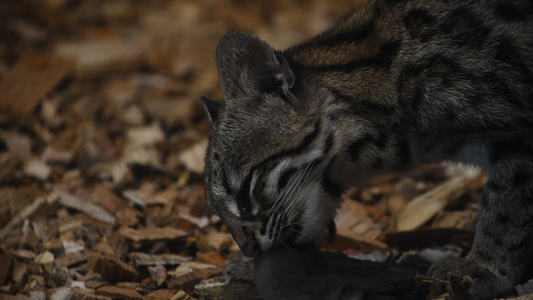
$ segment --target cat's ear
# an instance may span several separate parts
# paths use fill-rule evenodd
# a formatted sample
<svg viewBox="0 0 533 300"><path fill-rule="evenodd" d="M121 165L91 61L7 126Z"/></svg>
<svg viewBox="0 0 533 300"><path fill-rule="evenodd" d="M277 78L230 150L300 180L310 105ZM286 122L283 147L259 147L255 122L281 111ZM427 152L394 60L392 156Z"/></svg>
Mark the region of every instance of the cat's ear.
<svg viewBox="0 0 533 300"><path fill-rule="evenodd" d="M284 92L293 86L295 79L288 62L281 53L275 51L269 44L255 36L244 32L234 31L225 35L220 42L217 48L217 64L219 72L221 87L226 100L232 99L240 95L251 96L257 96L264 93L275 93Z"/></svg>
<svg viewBox="0 0 533 300"><path fill-rule="evenodd" d="M211 124L213 124L217 121L222 104L218 102L212 100L206 97L202 96L201 100L207 112Z"/></svg>

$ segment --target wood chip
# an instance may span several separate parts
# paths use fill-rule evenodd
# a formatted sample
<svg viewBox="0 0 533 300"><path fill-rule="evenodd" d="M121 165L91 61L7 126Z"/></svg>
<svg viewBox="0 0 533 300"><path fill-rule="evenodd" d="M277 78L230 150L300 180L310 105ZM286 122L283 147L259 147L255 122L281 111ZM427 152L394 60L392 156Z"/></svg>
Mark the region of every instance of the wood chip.
<svg viewBox="0 0 533 300"><path fill-rule="evenodd" d="M13 255L11 254L0 254L0 286L4 285L5 282L8 276L10 267L13 260Z"/></svg>
<svg viewBox="0 0 533 300"><path fill-rule="evenodd" d="M194 291L194 286L198 284L201 280L210 278L222 275L224 271L224 268L219 266L200 264L193 264L193 262L189 262L188 265L183 265L178 268L175 272L172 272L173 276L170 280L167 281L168 286L171 288L181 289L189 293ZM172 273L168 272L169 276ZM181 267L181 270L177 270ZM204 268L199 268L201 266Z"/></svg>
<svg viewBox="0 0 533 300"><path fill-rule="evenodd" d="M192 261L192 258L174 254L162 254L156 255L148 254L137 252L133 252L128 254L129 257L132 261L136 267L143 266L166 265L178 265L188 261Z"/></svg>
<svg viewBox="0 0 533 300"><path fill-rule="evenodd" d="M52 164L57 164L66 165L70 163L73 159L75 155L74 151L68 150L58 150L51 146L48 146L43 152L41 155L41 160L47 163Z"/></svg>
<svg viewBox="0 0 533 300"><path fill-rule="evenodd" d="M92 272L99 273L103 277L108 280L114 281L121 280L134 280L138 277L138 273L134 267L121 261L115 257L109 254L103 253L94 252L90 252L88 255L88 265Z"/></svg>
<svg viewBox="0 0 533 300"><path fill-rule="evenodd" d="M62 241L63 248L66 254L71 254L79 252L84 251L84 247L83 242L73 242L65 240Z"/></svg>
<svg viewBox="0 0 533 300"><path fill-rule="evenodd" d="M8 152L15 157L23 161L29 158L31 154L31 143L30 139L27 135L16 132L9 131L11 132L0 131L0 138L4 140L7 148Z"/></svg>
<svg viewBox="0 0 533 300"><path fill-rule="evenodd" d="M110 71L125 70L130 70L138 67L142 59L142 50L133 42L126 40L87 40L79 42L61 42L56 45L55 53L60 57L75 58L75 70L78 76L86 76L94 74L99 74Z"/></svg>
<svg viewBox="0 0 533 300"><path fill-rule="evenodd" d="M25 114L31 111L37 103L53 89L59 82L63 78L69 73L73 65L72 60L47 56L40 53L31 52L23 54L9 73L5 75L0 83L0 106L4 111L8 111L17 114Z"/></svg>
<svg viewBox="0 0 533 300"><path fill-rule="evenodd" d="M54 189L54 193L59 196L59 203L67 207L81 211L93 218L100 221L111 224L114 224L116 220L114 216L105 210L103 208L88 201L86 201L58 189Z"/></svg>
<svg viewBox="0 0 533 300"><path fill-rule="evenodd" d="M70 267L81 263L87 261L87 256L85 253L81 252L75 252L77 253L73 253L67 254L56 259L55 262L66 267Z"/></svg>
<svg viewBox="0 0 533 300"><path fill-rule="evenodd" d="M43 264L41 265L48 264L52 264L54 260L54 254L48 251L45 251L38 255L34 260L37 264Z"/></svg>
<svg viewBox="0 0 533 300"><path fill-rule="evenodd" d="M51 172L51 168L46 165L43 161L35 159L31 159L26 162L24 166L24 172L28 175L39 179L44 181L45 180L50 176Z"/></svg>
<svg viewBox="0 0 533 300"><path fill-rule="evenodd" d="M144 193L144 192L137 190L124 190L122 194L124 197L134 204L140 206L140 207L144 207L149 200L149 196Z"/></svg>
<svg viewBox="0 0 533 300"><path fill-rule="evenodd" d="M172 289L160 289L145 296L144 299L145 300L151 300L168 299L172 299L174 295L178 292L178 290Z"/></svg>
<svg viewBox="0 0 533 300"><path fill-rule="evenodd" d="M177 190L172 188L159 193L158 193L152 197L148 197L148 199L145 199L144 202L147 205L166 205L176 200L177 200L181 193Z"/></svg>
<svg viewBox="0 0 533 300"><path fill-rule="evenodd" d="M150 116L156 119L162 120L166 126L173 127L183 127L195 113L196 104L198 104L197 99L192 99L188 97L173 99L154 97L156 98L146 98L142 101L142 105Z"/></svg>
<svg viewBox="0 0 533 300"><path fill-rule="evenodd" d="M358 233L354 236L364 236L370 239L376 239L381 233L381 231L373 219L369 217L368 210L360 203L348 199L348 200L344 202L335 219L337 230L344 232L346 237L351 232Z"/></svg>
<svg viewBox="0 0 533 300"><path fill-rule="evenodd" d="M186 262L177 267L174 271L171 271L167 273L175 277L178 277L191 273L196 270L200 270L215 269L217 268L217 266L212 264L208 264L196 262L190 261L192 262Z"/></svg>
<svg viewBox="0 0 533 300"><path fill-rule="evenodd" d="M450 179L432 190L410 201L399 214L397 220L397 229L400 231L407 231L417 228L425 223L443 209L453 204L467 191L467 187L470 181L476 180L481 175L478 173L472 173Z"/></svg>
<svg viewBox="0 0 533 300"><path fill-rule="evenodd" d="M32 251L25 249L18 249L13 252L13 255L18 258L27 259L34 259L36 256L36 254Z"/></svg>
<svg viewBox="0 0 533 300"><path fill-rule="evenodd" d="M159 123L155 122L149 126L133 128L128 130L127 135L128 140L132 143L139 145L146 146L152 146L163 141L165 137L164 133Z"/></svg>
<svg viewBox="0 0 533 300"><path fill-rule="evenodd" d="M143 296L133 289L107 285L109 286L104 286L99 288L96 290L96 294L99 295L110 297L114 299L119 298L119 299L132 300L138 300L143 299Z"/></svg>
<svg viewBox="0 0 533 300"><path fill-rule="evenodd" d="M207 144L207 140L202 140L204 141L199 142L191 147L181 152L179 156L180 161L191 171L199 174L203 174L204 168L205 155Z"/></svg>
<svg viewBox="0 0 533 300"><path fill-rule="evenodd" d="M445 211L438 213L435 219L432 223L431 227L434 228L457 228L457 229L473 231L475 230L475 223L477 212L469 210L465 211Z"/></svg>
<svg viewBox="0 0 533 300"><path fill-rule="evenodd" d="M171 227L162 227L158 228L150 228L138 229L124 228L120 231L120 235L135 242L141 242L139 243L149 242L153 243L159 241L173 241L177 240L182 239L188 236L186 232L180 229L176 229Z"/></svg>
<svg viewBox="0 0 533 300"><path fill-rule="evenodd" d="M199 252L197 254L197 261L200 262L210 264L224 265L224 267L227 263L227 261L220 255L219 251L212 251L207 253Z"/></svg>
<svg viewBox="0 0 533 300"><path fill-rule="evenodd" d="M172 296L171 300L194 300L194 298L188 295L185 291L181 290L180 289L177 293Z"/></svg>
<svg viewBox="0 0 533 300"><path fill-rule="evenodd" d="M76 287L69 287L67 292L66 299L64 300L75 300L73 299L80 300L112 300L112 298L110 297L94 294L96 293L92 290L85 289Z"/></svg>
<svg viewBox="0 0 533 300"><path fill-rule="evenodd" d="M153 266L148 266L148 270L151 276L152 280L152 281L155 285L159 287L160 286L165 282L167 275L167 273L165 267L161 265L157 265Z"/></svg>
<svg viewBox="0 0 533 300"><path fill-rule="evenodd" d="M141 214L138 210L134 209L127 201L121 198L111 191L107 186L101 185L97 185L92 192L89 198L91 202L101 206L111 213L115 215L117 219L117 222L123 226L130 227L136 225L138 222L138 218Z"/></svg>

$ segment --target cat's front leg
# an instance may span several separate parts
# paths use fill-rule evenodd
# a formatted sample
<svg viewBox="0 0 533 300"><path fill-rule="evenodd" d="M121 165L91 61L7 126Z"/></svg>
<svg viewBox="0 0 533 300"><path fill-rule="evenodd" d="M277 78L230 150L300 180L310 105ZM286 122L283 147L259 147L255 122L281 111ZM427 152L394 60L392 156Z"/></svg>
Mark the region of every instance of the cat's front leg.
<svg viewBox="0 0 533 300"><path fill-rule="evenodd" d="M470 276L473 280L469 294L472 299L491 299L500 295L513 292L515 286L525 281L528 270L532 267L533 241L533 144L522 141L510 142L492 143L489 148L490 166L488 172L488 180L481 203L476 228L476 233L472 249L466 258L447 260L436 264L430 268L430 274L445 280L449 271L457 270L462 274Z"/></svg>

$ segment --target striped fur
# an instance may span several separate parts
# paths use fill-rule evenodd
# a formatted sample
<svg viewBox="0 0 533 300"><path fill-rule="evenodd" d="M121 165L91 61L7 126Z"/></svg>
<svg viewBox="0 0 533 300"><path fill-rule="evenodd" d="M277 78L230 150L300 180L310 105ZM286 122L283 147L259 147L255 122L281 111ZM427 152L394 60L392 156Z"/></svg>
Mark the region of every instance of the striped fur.
<svg viewBox="0 0 533 300"><path fill-rule="evenodd" d="M241 32L231 32L222 39L217 50L217 61L225 102L221 104L203 99L213 124L206 159L206 194L209 207L224 220L243 252L254 255L276 244L306 243L318 239L335 215L343 190L379 173L403 170L425 163L449 160L481 165L488 168L489 180L481 209L473 248L464 265L467 273L478 267L492 279L474 283L471 294L479 299L494 296L524 279L530 262L523 260L533 253L533 39L533 4L526 0L503 1L475 0L376 0L370 2L332 29L306 42L283 51L277 51L255 36ZM441 274L458 263L445 263L434 268L436 274ZM503 288L487 289L483 282L498 282Z"/></svg>

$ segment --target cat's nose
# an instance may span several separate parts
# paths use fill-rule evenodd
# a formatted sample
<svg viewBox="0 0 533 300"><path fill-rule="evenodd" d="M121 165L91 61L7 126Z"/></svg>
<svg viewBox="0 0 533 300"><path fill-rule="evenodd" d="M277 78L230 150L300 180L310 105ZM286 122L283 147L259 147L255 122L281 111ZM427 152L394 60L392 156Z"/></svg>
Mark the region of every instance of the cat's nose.
<svg viewBox="0 0 533 300"><path fill-rule="evenodd" d="M246 256L249 257L255 257L259 255L261 251L260 246L257 240L253 234L252 237L246 239L241 248L242 253Z"/></svg>
<svg viewBox="0 0 533 300"><path fill-rule="evenodd" d="M241 250L244 255L250 257L255 257L259 255L261 251L261 248L254 231L252 230L254 229L244 226L242 227L245 236L243 241L242 243L238 243Z"/></svg>

